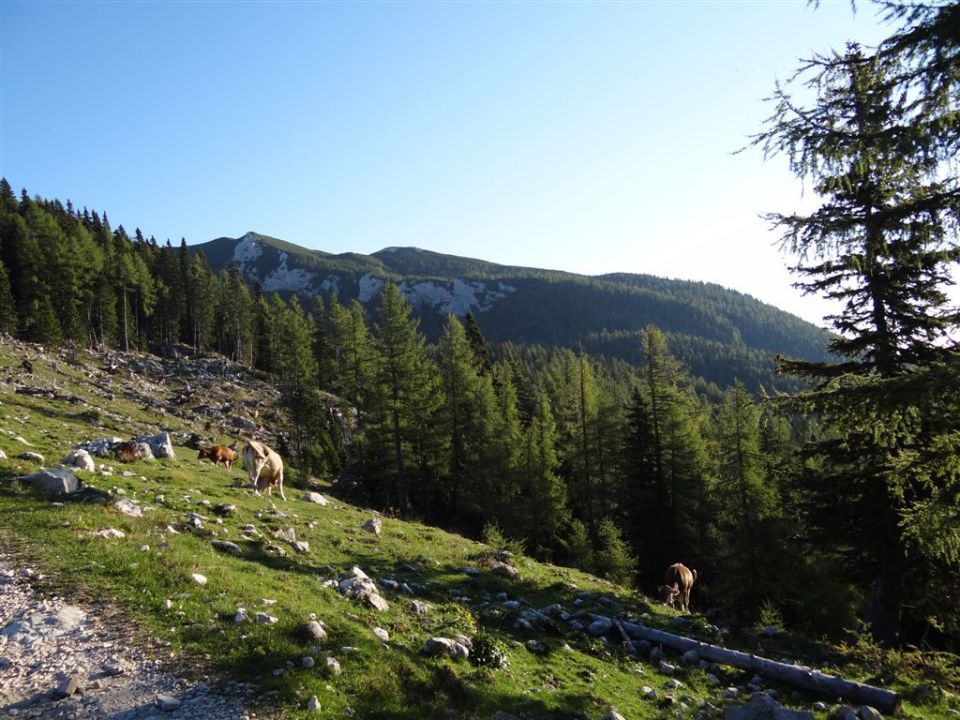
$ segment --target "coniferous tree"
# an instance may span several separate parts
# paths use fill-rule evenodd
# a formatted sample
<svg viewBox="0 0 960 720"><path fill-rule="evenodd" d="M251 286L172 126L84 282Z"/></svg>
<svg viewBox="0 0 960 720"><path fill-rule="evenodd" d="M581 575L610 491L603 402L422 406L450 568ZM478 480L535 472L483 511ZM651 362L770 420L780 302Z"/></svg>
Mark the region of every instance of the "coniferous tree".
<svg viewBox="0 0 960 720"><path fill-rule="evenodd" d="M522 436L522 453L519 460L518 496L515 502L514 521L520 535L525 538L534 552L542 556L560 545L561 534L571 520L567 502L566 488L557 473L560 465L556 450L557 444L557 428L548 398L542 390L537 396L535 409Z"/></svg>
<svg viewBox="0 0 960 720"><path fill-rule="evenodd" d="M716 560L717 593L736 608L749 614L755 614L765 600L770 601L777 592L777 582L781 579L776 571L777 557L783 557L771 532L774 516L779 503L774 485L766 481L760 445L760 412L742 383L738 382L724 394L723 402L717 409L715 446L717 455L716 482L714 489L714 520L720 536L720 556Z"/></svg>
<svg viewBox="0 0 960 720"><path fill-rule="evenodd" d="M787 87L776 88L777 109L757 141L770 154L785 153L795 174L810 182L824 201L812 215L770 215L784 231L784 247L801 254L800 287L843 301L842 309L830 320L840 335L830 345L845 360L835 363L784 362L782 367L817 383L814 391L797 398L800 405L821 415L831 429L823 441L809 448L809 456L819 459L821 471L806 473L810 518L826 533L828 524L838 528L855 512L858 529L830 550L843 559L852 582L874 586L864 614L875 640L892 643L899 633L908 569L931 562L922 543L908 543L914 511L934 501L948 478L918 477L898 472L898 460L917 446L929 448L937 441L925 431L927 409L896 393L895 387L923 368L947 362L954 353L948 334L960 324L960 311L950 305L944 289L951 281L949 270L960 258L956 232L960 214L960 184L945 161L954 158L943 150L957 147L957 42L954 35L940 51L911 56L908 28L871 56L851 45L846 53L816 57L799 74L816 93L811 106L796 104ZM944 84L931 102L912 94L931 62L945 61L952 70L931 75ZM921 17L958 17L955 3L942 12L928 8Z"/></svg>
<svg viewBox="0 0 960 720"><path fill-rule="evenodd" d="M276 360L275 371L281 380L298 385L314 385L316 376L316 363L312 350L313 330L309 316L305 315L296 294L291 296L289 304L284 304L279 294L274 294L273 298L276 308L276 315L278 319L277 344L274 356Z"/></svg>
<svg viewBox="0 0 960 720"><path fill-rule="evenodd" d="M431 423L440 395L435 367L428 360L424 339L418 328L418 322L411 317L412 308L395 285L388 283L381 292L380 315L377 337L377 378L380 415L379 430L383 439L378 447L390 453L388 496L403 515L409 510L411 492L410 485L418 470L422 472L425 468L415 452L435 430Z"/></svg>
<svg viewBox="0 0 960 720"><path fill-rule="evenodd" d="M17 317L15 309L14 299L8 275L2 260L0 260L0 333L4 333L15 335L17 330Z"/></svg>
<svg viewBox="0 0 960 720"><path fill-rule="evenodd" d="M448 315L443 334L440 340L437 357L444 397L439 413L446 437L449 454L445 467L447 480L443 485L443 497L437 499L442 511L457 516L463 516L464 492L470 493L477 478L480 451L487 428L481 426L488 419L481 414L481 402L482 384L473 352L463 325L454 315Z"/></svg>

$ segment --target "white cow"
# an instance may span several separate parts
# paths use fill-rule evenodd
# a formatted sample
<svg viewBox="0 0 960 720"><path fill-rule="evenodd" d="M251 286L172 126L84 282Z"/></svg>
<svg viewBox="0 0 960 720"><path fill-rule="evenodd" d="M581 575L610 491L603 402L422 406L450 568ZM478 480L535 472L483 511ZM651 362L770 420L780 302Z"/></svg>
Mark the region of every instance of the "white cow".
<svg viewBox="0 0 960 720"><path fill-rule="evenodd" d="M285 500L283 488L283 462L279 454L263 443L251 440L247 444L243 451L243 457L244 465L247 470L255 493L259 495L259 487L261 479L267 486L267 494L271 494L272 486L277 485L281 498Z"/></svg>

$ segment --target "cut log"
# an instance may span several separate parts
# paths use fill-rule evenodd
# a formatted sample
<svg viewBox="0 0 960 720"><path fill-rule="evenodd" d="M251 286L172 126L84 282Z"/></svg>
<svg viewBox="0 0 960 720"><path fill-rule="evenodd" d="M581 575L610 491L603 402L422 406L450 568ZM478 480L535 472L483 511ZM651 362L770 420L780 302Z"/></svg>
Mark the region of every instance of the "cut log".
<svg viewBox="0 0 960 720"><path fill-rule="evenodd" d="M717 663L737 667L765 677L794 685L830 697L842 697L856 704L868 704L886 713L894 713L900 708L901 696L895 692L829 675L808 667L777 662L761 657L701 642L691 638L676 635L637 623L623 622L622 626L631 637L663 645L679 652L696 650L701 658Z"/></svg>

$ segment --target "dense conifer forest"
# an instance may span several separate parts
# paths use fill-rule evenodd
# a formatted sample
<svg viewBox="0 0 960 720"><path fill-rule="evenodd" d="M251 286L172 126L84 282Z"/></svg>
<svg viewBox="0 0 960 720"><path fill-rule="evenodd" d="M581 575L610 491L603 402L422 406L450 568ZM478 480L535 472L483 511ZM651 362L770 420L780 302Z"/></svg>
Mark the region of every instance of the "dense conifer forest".
<svg viewBox="0 0 960 720"><path fill-rule="evenodd" d="M960 354L953 339L960 317L944 292L959 261L960 194L954 162L960 148L957 89L960 82L959 6L954 4L890 9L900 29L874 51L856 46L811 60L793 82L776 88L774 115L754 141L772 155L785 154L798 177L814 185L823 203L811 216L771 215L788 248L804 259L796 270L807 289L846 302L834 321L833 361L781 361L781 369L809 382L805 390L761 400L743 377L709 387L676 358L678 337L651 325L639 332L590 336L581 349L488 342L475 317L447 317L437 340L430 343L396 284L385 284L373 313L356 300L320 299L313 308L248 286L236 269L212 273L203 254L111 226L106 214L12 192L5 179L0 190L0 330L34 342L158 351L179 344L218 353L277 376L292 418L284 443L294 468L337 479L340 487L379 509L419 518L473 536L502 537L531 554L653 591L670 563L680 561L699 570L698 603L744 621L781 622L816 635L838 636L862 622L879 642L959 647L960 624ZM629 362L603 352L614 342L630 346ZM815 91L806 108L793 95L804 81Z"/></svg>

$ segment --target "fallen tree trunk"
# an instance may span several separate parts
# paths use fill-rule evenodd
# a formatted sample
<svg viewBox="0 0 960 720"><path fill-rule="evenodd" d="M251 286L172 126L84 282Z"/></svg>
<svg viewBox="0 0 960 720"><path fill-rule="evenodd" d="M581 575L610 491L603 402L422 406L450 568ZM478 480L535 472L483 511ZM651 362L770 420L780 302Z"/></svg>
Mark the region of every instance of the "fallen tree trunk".
<svg viewBox="0 0 960 720"><path fill-rule="evenodd" d="M702 659L747 670L762 676L791 684L831 697L842 697L854 703L870 705L885 713L894 713L900 708L901 696L895 692L829 675L808 667L777 662L751 654L731 650L635 623L623 622L622 626L631 637L663 645L680 652L695 650Z"/></svg>

